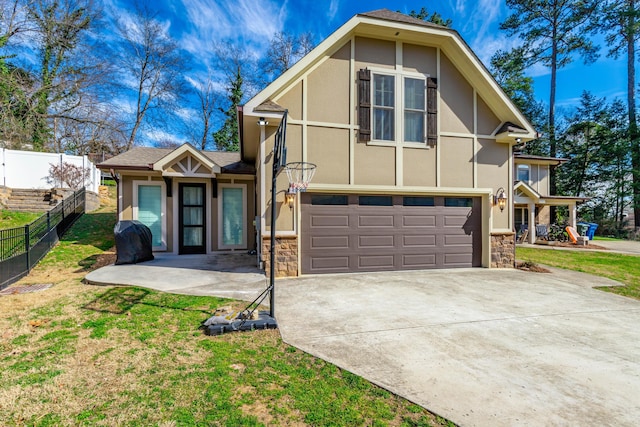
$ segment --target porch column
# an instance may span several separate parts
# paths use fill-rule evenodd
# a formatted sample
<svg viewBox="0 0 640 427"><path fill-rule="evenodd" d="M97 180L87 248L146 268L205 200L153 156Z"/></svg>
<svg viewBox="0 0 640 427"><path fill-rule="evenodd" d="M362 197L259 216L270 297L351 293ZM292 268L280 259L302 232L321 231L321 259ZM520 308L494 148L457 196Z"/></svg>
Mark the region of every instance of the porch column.
<svg viewBox="0 0 640 427"><path fill-rule="evenodd" d="M535 225L536 227L535 218L535 204L531 202L528 206L529 218L528 223L529 235L528 233L529 243L533 244L536 240L536 230Z"/></svg>
<svg viewBox="0 0 640 427"><path fill-rule="evenodd" d="M568 208L569 212L569 225L574 228L576 228L577 220L577 207L575 202L569 204Z"/></svg>

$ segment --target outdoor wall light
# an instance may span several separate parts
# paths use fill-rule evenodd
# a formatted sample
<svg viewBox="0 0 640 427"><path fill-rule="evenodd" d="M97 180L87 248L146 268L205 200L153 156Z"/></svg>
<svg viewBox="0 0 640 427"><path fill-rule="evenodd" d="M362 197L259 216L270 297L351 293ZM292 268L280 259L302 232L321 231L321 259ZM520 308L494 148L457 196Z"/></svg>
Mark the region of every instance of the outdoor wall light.
<svg viewBox="0 0 640 427"><path fill-rule="evenodd" d="M494 205L498 205L498 208L499 206L501 212L504 211L505 207L506 207L507 199L506 193L503 187L501 187L496 191L496 195L494 195Z"/></svg>
<svg viewBox="0 0 640 427"><path fill-rule="evenodd" d="M269 123L264 117L260 117L257 123L260 126L265 126L269 124Z"/></svg>
<svg viewBox="0 0 640 427"><path fill-rule="evenodd" d="M287 191L285 194L285 201L292 210L294 205L295 199L295 192Z"/></svg>

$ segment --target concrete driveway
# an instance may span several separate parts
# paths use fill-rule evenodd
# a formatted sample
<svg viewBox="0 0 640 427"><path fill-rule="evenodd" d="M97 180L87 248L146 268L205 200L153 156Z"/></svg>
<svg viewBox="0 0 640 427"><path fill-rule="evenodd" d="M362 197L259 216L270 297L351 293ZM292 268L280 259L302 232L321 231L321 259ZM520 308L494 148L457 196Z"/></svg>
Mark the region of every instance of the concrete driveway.
<svg viewBox="0 0 640 427"><path fill-rule="evenodd" d="M614 282L577 273L557 271L552 274L530 273L514 270L463 269L456 270L317 276L277 281L276 314L283 338L288 343L361 376L463 426L570 425L639 425L640 415L640 302L594 289L595 285L610 285Z"/></svg>

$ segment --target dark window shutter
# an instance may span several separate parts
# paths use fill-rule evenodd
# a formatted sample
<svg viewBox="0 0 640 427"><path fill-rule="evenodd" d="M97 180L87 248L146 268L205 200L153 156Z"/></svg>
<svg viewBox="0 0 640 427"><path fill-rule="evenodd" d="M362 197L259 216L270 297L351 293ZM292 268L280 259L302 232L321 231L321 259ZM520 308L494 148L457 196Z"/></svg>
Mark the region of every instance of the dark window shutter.
<svg viewBox="0 0 640 427"><path fill-rule="evenodd" d="M438 109L437 100L437 79L429 77L427 80L427 145L434 148L437 144L437 107Z"/></svg>
<svg viewBox="0 0 640 427"><path fill-rule="evenodd" d="M367 142L371 140L371 103L370 99L371 95L370 82L371 84L371 75L370 70L362 69L358 73L358 113L359 135L358 140L361 142Z"/></svg>

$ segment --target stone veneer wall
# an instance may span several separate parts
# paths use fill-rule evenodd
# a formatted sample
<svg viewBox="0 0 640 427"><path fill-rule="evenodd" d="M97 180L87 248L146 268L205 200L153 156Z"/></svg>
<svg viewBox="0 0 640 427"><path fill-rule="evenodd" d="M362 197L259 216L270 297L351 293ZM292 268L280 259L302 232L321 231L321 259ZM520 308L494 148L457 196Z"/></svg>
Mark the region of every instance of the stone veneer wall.
<svg viewBox="0 0 640 427"><path fill-rule="evenodd" d="M296 236L281 236L276 238L276 251L275 262L276 266L275 277L294 277L298 276L298 242ZM270 275L270 237L263 237L262 242L262 259L267 276Z"/></svg>
<svg viewBox="0 0 640 427"><path fill-rule="evenodd" d="M0 206L1 208L5 208L10 197L11 197L12 189L4 186L0 186Z"/></svg>
<svg viewBox="0 0 640 427"><path fill-rule="evenodd" d="M511 232L504 233L491 233L491 268L515 268L515 233Z"/></svg>

